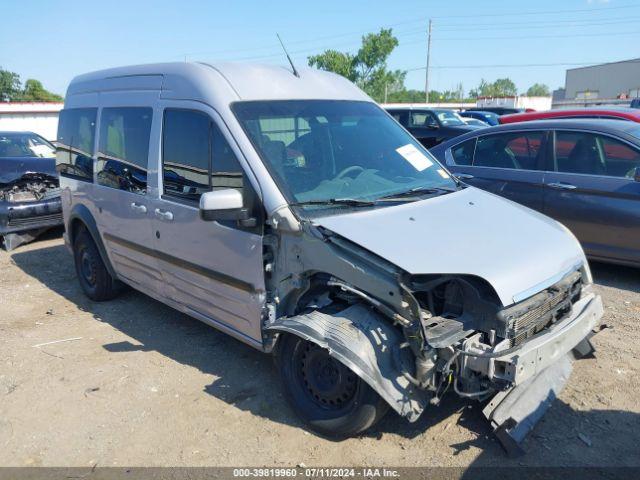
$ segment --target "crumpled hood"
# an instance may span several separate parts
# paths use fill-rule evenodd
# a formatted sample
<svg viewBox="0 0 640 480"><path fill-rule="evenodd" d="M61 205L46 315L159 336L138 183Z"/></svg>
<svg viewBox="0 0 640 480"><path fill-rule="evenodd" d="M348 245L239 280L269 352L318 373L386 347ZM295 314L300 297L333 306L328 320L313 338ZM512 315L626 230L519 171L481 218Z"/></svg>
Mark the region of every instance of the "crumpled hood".
<svg viewBox="0 0 640 480"><path fill-rule="evenodd" d="M56 178L58 177L55 167L55 158L27 157L4 157L0 159L0 184L8 184L20 179L25 173L41 173L49 175Z"/></svg>
<svg viewBox="0 0 640 480"><path fill-rule="evenodd" d="M586 262L581 246L572 234L561 224L539 213L518 204L472 187L460 191L411 203L371 210L365 210L315 219L314 223L322 226L346 238L396 265L411 274L467 274L481 277L491 284L505 306L524 299L558 281L562 275L578 265Z"/></svg>

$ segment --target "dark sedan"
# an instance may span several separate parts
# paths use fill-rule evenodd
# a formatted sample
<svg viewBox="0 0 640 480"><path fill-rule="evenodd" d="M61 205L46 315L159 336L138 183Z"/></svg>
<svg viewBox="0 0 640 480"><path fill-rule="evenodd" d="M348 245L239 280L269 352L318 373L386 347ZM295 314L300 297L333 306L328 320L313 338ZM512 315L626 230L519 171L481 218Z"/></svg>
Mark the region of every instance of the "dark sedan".
<svg viewBox="0 0 640 480"><path fill-rule="evenodd" d="M62 224L62 217L58 178L55 168L55 151L53 145L35 133L27 132L0 132L0 234L3 238L5 249L11 250L20 244L31 240L46 229Z"/></svg>
<svg viewBox="0 0 640 480"><path fill-rule="evenodd" d="M505 197L539 211L559 221L569 228L581 242L586 254L594 259L613 263L640 266L640 127L636 123L613 120L544 120L491 127L464 135L433 148L431 152L459 178L469 184ZM505 225L504 235L518 235Z"/></svg>
<svg viewBox="0 0 640 480"><path fill-rule="evenodd" d="M456 112L446 109L427 108L417 107L390 107L385 107L388 112L419 141L427 148L433 147L444 141L468 132L483 128L479 126L467 125Z"/></svg>

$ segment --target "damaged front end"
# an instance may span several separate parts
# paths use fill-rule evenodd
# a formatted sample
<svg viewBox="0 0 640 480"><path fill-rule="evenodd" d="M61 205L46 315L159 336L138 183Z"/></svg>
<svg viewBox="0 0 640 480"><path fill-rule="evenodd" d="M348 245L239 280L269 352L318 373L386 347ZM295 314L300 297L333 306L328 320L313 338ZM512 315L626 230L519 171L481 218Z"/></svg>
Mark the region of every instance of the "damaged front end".
<svg viewBox="0 0 640 480"><path fill-rule="evenodd" d="M46 173L26 172L0 185L0 235L3 236L5 248L11 250L24 243L31 241L48 229L62 224L62 211L58 178Z"/></svg>
<svg viewBox="0 0 640 480"><path fill-rule="evenodd" d="M563 388L570 375L572 359L577 356L583 356L593 351L588 339L602 317L603 309L600 297L591 294L587 269L576 267L550 286L524 300L505 308L491 298L488 286L478 279L449 279L434 288L435 281L419 280L413 283L422 305L436 314L423 321L427 348L436 350L445 363L436 376L441 379L429 387L435 390L434 401L439 403L438 392L442 383L451 384L457 395L482 401L490 399L483 411L505 449L511 456L522 452L519 445Z"/></svg>
<svg viewBox="0 0 640 480"><path fill-rule="evenodd" d="M447 392L487 403L483 411L509 454L518 453L520 443L565 384L570 373L574 350L589 353L588 338L602 316L602 300L590 291L590 274L583 264L576 265L547 287L505 308L493 287L485 280L477 276L444 274L412 275L328 230L309 228L309 235L272 237L266 254L270 303L265 328L268 343L284 332L299 336L320 346L362 378L398 413L411 421L416 421L425 409L439 404Z"/></svg>

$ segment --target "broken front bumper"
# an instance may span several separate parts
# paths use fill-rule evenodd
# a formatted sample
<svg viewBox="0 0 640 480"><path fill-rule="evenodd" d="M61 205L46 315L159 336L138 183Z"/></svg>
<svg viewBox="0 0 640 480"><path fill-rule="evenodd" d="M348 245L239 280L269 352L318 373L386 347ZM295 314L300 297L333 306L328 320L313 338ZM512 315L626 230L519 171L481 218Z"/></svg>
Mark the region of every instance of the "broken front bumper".
<svg viewBox="0 0 640 480"><path fill-rule="evenodd" d="M513 382L511 387L495 395L483 409L483 414L489 419L498 438L507 452L511 455L523 453L519 444L533 428L565 386L571 373L574 358L572 351L590 336L592 329L598 324L603 313L602 301L599 296L589 293L573 305L572 315L547 332L525 343L515 353L491 359L495 364L488 368L496 368L494 378L502 378Z"/></svg>
<svg viewBox="0 0 640 480"><path fill-rule="evenodd" d="M63 222L61 200L59 196L38 201L24 202L0 202L0 235L62 225Z"/></svg>
<svg viewBox="0 0 640 480"><path fill-rule="evenodd" d="M603 314L602 300L599 296L589 292L573 305L571 314L565 319L515 349L510 349L503 355L485 351L472 344L467 345L465 349L471 353L479 354L481 357L469 357L466 361L466 366L472 370L485 374L491 381L505 381L513 385L518 385L537 375L576 347L591 331L599 322ZM491 357L481 355L491 353Z"/></svg>

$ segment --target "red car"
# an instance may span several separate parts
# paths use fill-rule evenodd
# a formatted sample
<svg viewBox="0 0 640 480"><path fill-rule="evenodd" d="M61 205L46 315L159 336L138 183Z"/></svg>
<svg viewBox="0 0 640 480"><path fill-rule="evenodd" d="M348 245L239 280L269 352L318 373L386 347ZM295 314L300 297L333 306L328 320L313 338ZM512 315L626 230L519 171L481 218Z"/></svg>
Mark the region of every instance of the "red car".
<svg viewBox="0 0 640 480"><path fill-rule="evenodd" d="M603 107L600 108L562 109L543 111L527 112L500 116L499 119L500 124L514 123L526 121L547 119L582 118L615 119L631 121L640 123L640 109L617 107Z"/></svg>

